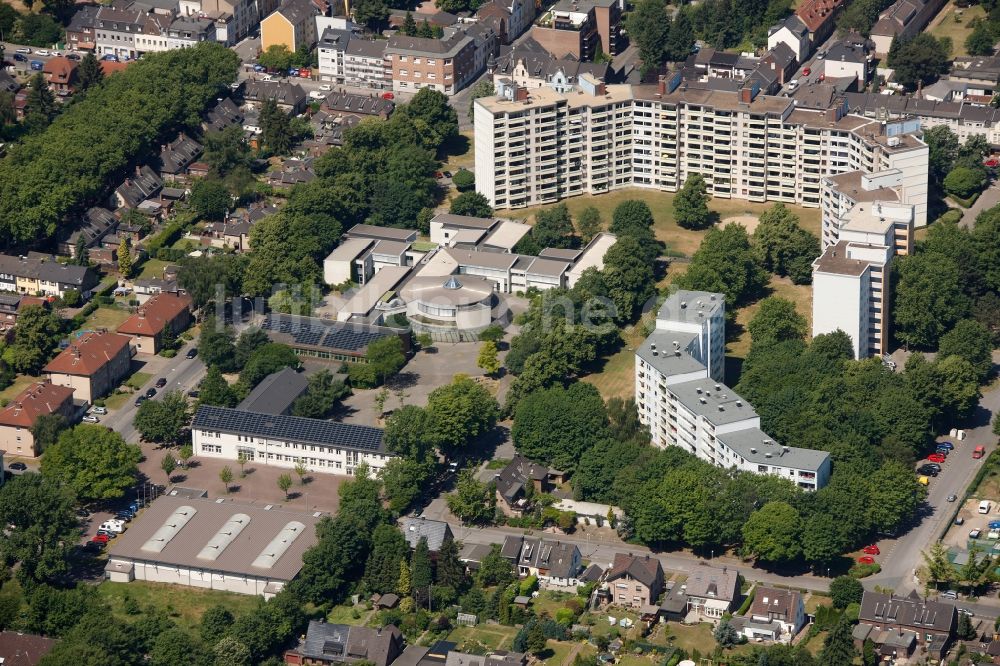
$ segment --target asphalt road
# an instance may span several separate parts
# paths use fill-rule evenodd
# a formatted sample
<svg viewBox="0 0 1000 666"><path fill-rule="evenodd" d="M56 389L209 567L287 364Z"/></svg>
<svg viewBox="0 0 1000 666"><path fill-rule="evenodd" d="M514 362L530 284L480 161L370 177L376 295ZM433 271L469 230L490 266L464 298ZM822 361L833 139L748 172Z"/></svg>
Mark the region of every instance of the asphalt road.
<svg viewBox="0 0 1000 666"><path fill-rule="evenodd" d="M177 356L173 359L157 374L153 374L150 380L136 395L144 394L147 389L153 387L157 379L164 376L169 382L163 389L158 389L154 400L162 399L163 394L168 391L175 390L186 392L195 388L207 371L199 356L188 360L185 355L189 348L195 347L194 343L189 343L179 351ZM137 444L141 439L132 422L136 411L134 401L129 400L119 409L101 418L101 424L111 428L123 436L126 441Z"/></svg>

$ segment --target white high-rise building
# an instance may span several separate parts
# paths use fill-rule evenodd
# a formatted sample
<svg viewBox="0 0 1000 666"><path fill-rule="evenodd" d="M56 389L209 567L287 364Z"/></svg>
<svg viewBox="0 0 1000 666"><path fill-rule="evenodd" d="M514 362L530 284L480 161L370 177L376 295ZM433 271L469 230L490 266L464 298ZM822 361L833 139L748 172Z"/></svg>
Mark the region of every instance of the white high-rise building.
<svg viewBox="0 0 1000 666"><path fill-rule="evenodd" d="M725 306L722 294L681 290L669 297L659 311L655 329L636 351L636 402L640 421L649 427L652 443L657 446L677 446L718 466L784 477L807 491L819 489L827 483L830 473L830 457L826 452L780 445L760 429L760 419L753 408L724 383Z"/></svg>
<svg viewBox="0 0 1000 666"><path fill-rule="evenodd" d="M827 109L798 105L794 99L760 94L752 84L735 91L714 89L714 82L686 82L679 73L655 85L607 85L587 74L580 75L577 89L563 93L547 88L530 89L500 85L497 96L475 100L476 187L496 208L517 208L555 202L567 197L633 187L677 192L691 173L701 173L712 196L762 202L782 202L811 207L821 206L821 182L824 177L859 170L867 172L897 171L903 202L913 205L915 226L926 225L928 147L917 137L919 122L888 123L849 114L845 100L838 96Z"/></svg>

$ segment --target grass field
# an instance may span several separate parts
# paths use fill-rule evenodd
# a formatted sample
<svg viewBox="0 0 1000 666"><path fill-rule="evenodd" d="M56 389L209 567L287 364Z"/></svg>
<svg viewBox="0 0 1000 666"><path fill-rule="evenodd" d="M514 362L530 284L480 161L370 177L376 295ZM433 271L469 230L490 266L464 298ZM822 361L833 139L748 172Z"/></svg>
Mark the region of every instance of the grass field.
<svg viewBox="0 0 1000 666"><path fill-rule="evenodd" d="M107 329L113 331L129 317L130 313L126 310L114 307L100 306L91 315L87 317L81 329L86 330Z"/></svg>
<svg viewBox="0 0 1000 666"><path fill-rule="evenodd" d="M466 642L477 642L491 649L510 649L513 639L517 632L517 628L500 625L481 624L474 627L457 627L449 633L447 640L458 644L460 650Z"/></svg>
<svg viewBox="0 0 1000 666"><path fill-rule="evenodd" d="M163 260L155 259L148 259L143 263L141 273L136 277L143 279L162 278L163 274L163 269L171 263Z"/></svg>
<svg viewBox="0 0 1000 666"><path fill-rule="evenodd" d="M551 639L546 642L549 653L549 655L541 662L549 666L563 666L575 644L567 642L552 640Z"/></svg>
<svg viewBox="0 0 1000 666"><path fill-rule="evenodd" d="M215 605L223 605L237 616L251 610L263 601L260 598L253 596L187 587L137 581L129 583L118 583L106 581L97 587L98 594L108 602L115 616L126 621L131 617L138 619L140 615L130 616L125 613L123 606L124 599L128 596L135 600L143 610L150 606L167 612L178 625L186 629L197 629L204 611Z"/></svg>
<svg viewBox="0 0 1000 666"><path fill-rule="evenodd" d="M797 312L805 318L807 323L807 333L811 332L812 304L812 290L811 285L795 285L787 278L772 276L770 283L771 296L781 297L790 300L795 304ZM746 329L746 326L756 313L760 306L760 300L738 311L736 318L737 323L742 329L740 336L734 341L727 344L727 356L739 358L745 358L749 350L751 341L749 333Z"/></svg>
<svg viewBox="0 0 1000 666"><path fill-rule="evenodd" d="M951 57L968 55L965 45L965 40L973 30L973 23L976 19L985 17L985 12L981 5L975 5L964 9L958 8L953 4L949 3L943 9L938 22L929 30L930 34L937 38L949 37L952 42Z"/></svg>
<svg viewBox="0 0 1000 666"><path fill-rule="evenodd" d="M152 378L152 374L144 372L134 372L125 383L125 384L136 390L138 390Z"/></svg>
<svg viewBox="0 0 1000 666"><path fill-rule="evenodd" d="M592 205L599 210L605 225L609 224L615 207L624 200L637 199L645 201L653 213L657 238L665 242L669 250L689 256L697 249L706 232L685 230L676 224L673 214L673 193L634 188L597 195L587 195L569 198L564 201L574 217L584 208ZM770 208L772 204L758 204L736 199L716 199L710 199L709 208L718 214L721 219L738 215L758 215ZM787 206L798 216L803 227L818 236L820 232L821 216L819 209L808 209L795 206ZM551 206L496 211L498 216L531 221L537 212Z"/></svg>
<svg viewBox="0 0 1000 666"><path fill-rule="evenodd" d="M18 395L22 391L31 383L39 380L39 378L26 375L17 375L12 384L0 392L0 401L8 402Z"/></svg>

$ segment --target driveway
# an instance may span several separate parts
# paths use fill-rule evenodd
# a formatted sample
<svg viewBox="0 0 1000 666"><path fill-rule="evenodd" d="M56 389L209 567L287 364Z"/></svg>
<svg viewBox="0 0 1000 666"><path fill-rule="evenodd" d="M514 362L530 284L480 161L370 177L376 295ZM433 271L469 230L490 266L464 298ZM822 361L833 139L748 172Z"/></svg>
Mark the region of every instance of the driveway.
<svg viewBox="0 0 1000 666"><path fill-rule="evenodd" d="M1000 204L1000 181L994 180L988 188L984 190L974 204L968 209L964 210L958 207L963 213L960 223L962 227L972 228L976 219L980 213L993 207Z"/></svg>

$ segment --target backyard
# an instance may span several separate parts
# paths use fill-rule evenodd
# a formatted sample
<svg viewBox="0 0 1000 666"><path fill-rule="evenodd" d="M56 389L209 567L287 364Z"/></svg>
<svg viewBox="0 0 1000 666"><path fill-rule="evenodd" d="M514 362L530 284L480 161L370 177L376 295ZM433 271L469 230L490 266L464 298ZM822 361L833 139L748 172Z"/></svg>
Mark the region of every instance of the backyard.
<svg viewBox="0 0 1000 666"><path fill-rule="evenodd" d="M114 332L131 314L125 309L109 306L100 306L90 315L86 319L80 330L91 330L106 329Z"/></svg>
<svg viewBox="0 0 1000 666"><path fill-rule="evenodd" d="M97 587L98 594L108 602L117 617L128 620L129 615L124 608L126 598L132 598L144 612L149 606L165 612L182 628L196 631L204 612L209 608L216 605L222 605L238 616L255 608L261 601L258 597L254 596L165 584L136 581L129 583L120 583L105 581Z"/></svg>
<svg viewBox="0 0 1000 666"><path fill-rule="evenodd" d="M966 38L973 30L975 20L985 17L985 11L981 5L976 5L965 8L959 8L949 2L932 22L928 32L938 39L946 37L950 39L952 43L951 57L968 55L965 45Z"/></svg>

